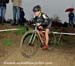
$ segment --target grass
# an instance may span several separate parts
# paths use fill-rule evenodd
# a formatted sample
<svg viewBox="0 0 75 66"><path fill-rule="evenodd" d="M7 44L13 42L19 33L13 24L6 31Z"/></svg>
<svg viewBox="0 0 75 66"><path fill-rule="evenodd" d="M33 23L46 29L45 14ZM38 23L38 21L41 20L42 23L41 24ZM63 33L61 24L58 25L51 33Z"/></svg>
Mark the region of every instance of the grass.
<svg viewBox="0 0 75 66"><path fill-rule="evenodd" d="M22 35L27 31L27 27L18 26L20 27L17 28L22 29L15 32L17 35Z"/></svg>
<svg viewBox="0 0 75 66"><path fill-rule="evenodd" d="M11 46L13 43L14 42L10 39L5 39L3 42L4 45L7 46Z"/></svg>

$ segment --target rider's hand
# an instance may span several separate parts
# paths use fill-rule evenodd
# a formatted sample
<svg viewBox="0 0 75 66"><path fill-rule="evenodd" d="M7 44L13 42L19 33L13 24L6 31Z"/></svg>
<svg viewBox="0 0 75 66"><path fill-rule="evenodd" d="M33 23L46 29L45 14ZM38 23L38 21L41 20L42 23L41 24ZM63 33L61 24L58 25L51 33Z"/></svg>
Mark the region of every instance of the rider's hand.
<svg viewBox="0 0 75 66"><path fill-rule="evenodd" d="M41 23L37 23L36 22L37 26L41 26Z"/></svg>
<svg viewBox="0 0 75 66"><path fill-rule="evenodd" d="M43 29L43 27L42 26L38 26L38 29Z"/></svg>

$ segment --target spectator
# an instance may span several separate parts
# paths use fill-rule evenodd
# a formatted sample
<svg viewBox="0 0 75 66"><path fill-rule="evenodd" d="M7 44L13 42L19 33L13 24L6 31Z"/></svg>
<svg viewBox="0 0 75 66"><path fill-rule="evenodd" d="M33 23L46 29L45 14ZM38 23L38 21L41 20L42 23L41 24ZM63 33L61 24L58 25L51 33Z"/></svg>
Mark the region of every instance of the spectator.
<svg viewBox="0 0 75 66"><path fill-rule="evenodd" d="M22 10L24 9L20 7L20 16L19 23L20 25L24 25L25 22L27 22L26 18L24 18L25 14L24 10Z"/></svg>
<svg viewBox="0 0 75 66"><path fill-rule="evenodd" d="M9 0L0 0L0 22L2 25L5 20L6 7L6 4L10 3L9 2Z"/></svg>
<svg viewBox="0 0 75 66"><path fill-rule="evenodd" d="M13 23L11 24L15 25L19 25L18 24L20 17L20 9L22 2L22 0L12 0L13 6Z"/></svg>
<svg viewBox="0 0 75 66"><path fill-rule="evenodd" d="M74 15L73 11L71 11L68 16L69 18L69 26L70 24L73 28L74 22Z"/></svg>

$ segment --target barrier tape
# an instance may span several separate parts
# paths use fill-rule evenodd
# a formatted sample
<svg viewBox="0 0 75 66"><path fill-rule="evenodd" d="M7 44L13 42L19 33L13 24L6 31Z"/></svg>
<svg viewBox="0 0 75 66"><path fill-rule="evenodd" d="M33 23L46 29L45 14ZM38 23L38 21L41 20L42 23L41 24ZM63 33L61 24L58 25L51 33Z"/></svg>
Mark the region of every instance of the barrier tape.
<svg viewBox="0 0 75 66"><path fill-rule="evenodd" d="M75 35L75 33L69 33L57 32L51 32L54 34L66 35Z"/></svg>
<svg viewBox="0 0 75 66"><path fill-rule="evenodd" d="M16 28L14 29L8 29L0 30L0 32L4 32L11 31L21 30Z"/></svg>
<svg viewBox="0 0 75 66"><path fill-rule="evenodd" d="M66 35L75 35L75 33L69 33L57 32L50 32L54 34ZM22 29L15 28L13 29L8 29L0 30L0 32L2 32L13 31L21 30Z"/></svg>

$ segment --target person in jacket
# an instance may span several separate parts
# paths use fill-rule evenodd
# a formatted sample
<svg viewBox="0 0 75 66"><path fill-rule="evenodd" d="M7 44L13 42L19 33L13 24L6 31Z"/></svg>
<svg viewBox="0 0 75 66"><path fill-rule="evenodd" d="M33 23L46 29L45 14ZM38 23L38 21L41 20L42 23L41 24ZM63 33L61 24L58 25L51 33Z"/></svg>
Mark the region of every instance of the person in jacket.
<svg viewBox="0 0 75 66"><path fill-rule="evenodd" d="M13 6L13 23L11 24L16 25L17 25L19 21L20 17L20 9L22 2L22 0L12 0Z"/></svg>
<svg viewBox="0 0 75 66"><path fill-rule="evenodd" d="M42 23L38 26L38 30L42 38L42 40L45 40L43 41L41 42L45 45L42 46L43 49L48 49L49 36L49 31L51 26L51 22L49 18L45 13L41 12L41 6L40 5L36 5L33 9L34 15L34 19L33 17L32 22ZM44 29L45 30L45 34L43 34L42 30ZM44 43L44 41L45 41L45 42Z"/></svg>
<svg viewBox="0 0 75 66"><path fill-rule="evenodd" d="M25 13L22 7L20 7L20 15L19 24L23 26L24 26L24 24L28 21L25 17Z"/></svg>
<svg viewBox="0 0 75 66"><path fill-rule="evenodd" d="M73 28L74 22L74 16L75 18L73 11L72 11L68 14L69 20L69 26L70 24Z"/></svg>
<svg viewBox="0 0 75 66"><path fill-rule="evenodd" d="M10 3L9 2L9 0L0 0L0 22L2 25L4 21L5 23L5 18L6 8L6 4Z"/></svg>

